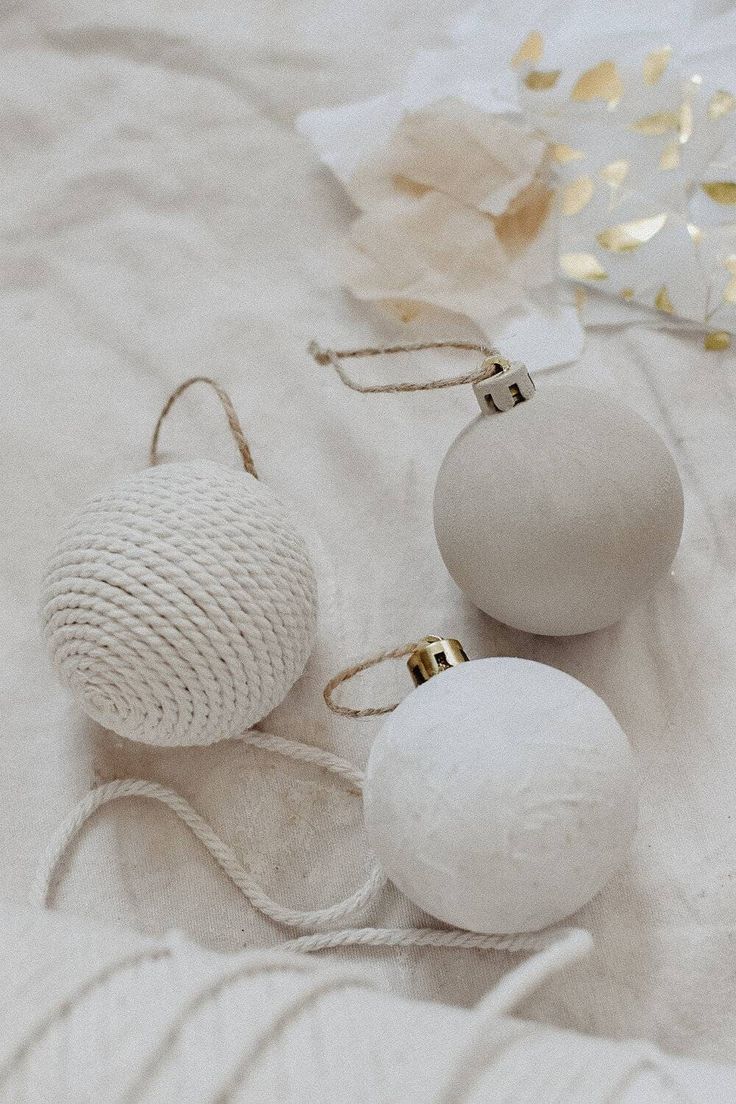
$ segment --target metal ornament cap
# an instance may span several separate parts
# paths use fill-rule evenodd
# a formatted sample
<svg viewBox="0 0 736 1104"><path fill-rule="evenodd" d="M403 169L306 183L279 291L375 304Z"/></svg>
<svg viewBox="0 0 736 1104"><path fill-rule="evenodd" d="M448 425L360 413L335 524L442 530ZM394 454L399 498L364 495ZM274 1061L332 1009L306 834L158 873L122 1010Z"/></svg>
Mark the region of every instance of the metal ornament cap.
<svg viewBox="0 0 736 1104"><path fill-rule="evenodd" d="M435 636L427 636L421 643L410 655L407 661L407 666L416 686L421 685L442 672L463 663L468 662L468 657L459 641L455 639L446 639Z"/></svg>

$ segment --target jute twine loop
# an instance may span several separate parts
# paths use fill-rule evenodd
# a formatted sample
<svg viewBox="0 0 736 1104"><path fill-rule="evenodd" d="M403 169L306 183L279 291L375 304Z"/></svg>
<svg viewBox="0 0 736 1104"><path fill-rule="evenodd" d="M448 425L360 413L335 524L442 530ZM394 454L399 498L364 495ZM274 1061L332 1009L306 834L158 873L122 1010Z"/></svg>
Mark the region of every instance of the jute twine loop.
<svg viewBox="0 0 736 1104"><path fill-rule="evenodd" d="M323 349L315 340L309 344L308 351L317 363L334 367L340 379L348 388L361 393L394 393L427 391L475 383L487 378L495 371L492 363L470 373L423 382L404 382L389 384L360 385L349 376L340 362L341 359L414 352L426 350L452 349L482 353L485 358L497 357L501 355L497 349L480 343L447 340L443 341L413 343L381 347L368 347L344 350Z"/></svg>
<svg viewBox="0 0 736 1104"><path fill-rule="evenodd" d="M154 467L158 461L157 449L162 423L178 399L188 388L197 383L203 383L211 387L219 399L227 418L230 431L240 454L245 470L254 477L258 477L249 446L231 398L218 382L206 376L196 376L188 379L175 389L166 401L160 414L153 433L149 450L149 464Z"/></svg>
<svg viewBox="0 0 736 1104"><path fill-rule="evenodd" d="M380 653L353 665L340 672L331 679L324 688L323 695L327 707L333 712L339 715L354 718L359 718L386 715L396 709L399 703L395 703L384 706L361 709L357 709L342 705L334 701L333 694L337 688L357 675L388 660L397 659L410 655L414 651L423 643L422 639Z"/></svg>

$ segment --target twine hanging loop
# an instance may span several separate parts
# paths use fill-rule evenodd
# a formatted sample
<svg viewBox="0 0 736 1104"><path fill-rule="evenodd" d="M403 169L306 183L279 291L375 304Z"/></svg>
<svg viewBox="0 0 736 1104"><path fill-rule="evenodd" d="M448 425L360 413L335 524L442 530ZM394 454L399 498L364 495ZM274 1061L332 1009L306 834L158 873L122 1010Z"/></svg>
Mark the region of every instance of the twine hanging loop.
<svg viewBox="0 0 736 1104"><path fill-rule="evenodd" d="M233 403L229 395L218 382L209 377L197 376L188 379L176 388L166 401L156 422L149 449L149 464L154 467L158 461L158 443L163 422L180 396L195 383L203 383L212 388L219 399L226 416L231 434L241 457L246 472L254 477L258 478L251 451Z"/></svg>
<svg viewBox="0 0 736 1104"><path fill-rule="evenodd" d="M318 364L332 366L345 386L360 393L396 393L421 392L477 383L495 374L498 366L493 359L501 355L497 349L481 343L448 340L442 341L413 343L380 347L368 347L340 350L324 349L314 340L308 345L308 352ZM340 363L342 359L415 352L441 349L451 349L481 353L485 357L481 368L469 373L422 382L405 382L363 385L351 378Z"/></svg>

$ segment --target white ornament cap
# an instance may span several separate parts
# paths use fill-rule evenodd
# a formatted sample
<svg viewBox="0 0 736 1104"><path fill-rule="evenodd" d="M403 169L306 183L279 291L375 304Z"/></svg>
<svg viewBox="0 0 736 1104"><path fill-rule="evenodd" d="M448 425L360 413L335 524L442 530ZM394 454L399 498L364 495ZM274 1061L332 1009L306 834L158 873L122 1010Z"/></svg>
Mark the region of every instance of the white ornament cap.
<svg viewBox="0 0 736 1104"><path fill-rule="evenodd" d="M489 369L489 375L474 384L473 388L482 412L486 414L507 412L520 403L532 398L535 393L535 385L525 365L520 362L510 362L500 357L491 357L484 360L483 367Z"/></svg>

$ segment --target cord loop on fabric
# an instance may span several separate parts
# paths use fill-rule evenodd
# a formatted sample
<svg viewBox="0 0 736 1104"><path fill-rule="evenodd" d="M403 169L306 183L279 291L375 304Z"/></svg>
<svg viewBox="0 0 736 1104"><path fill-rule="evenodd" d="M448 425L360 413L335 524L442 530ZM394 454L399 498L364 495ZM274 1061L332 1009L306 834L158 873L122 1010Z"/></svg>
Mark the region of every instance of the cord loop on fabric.
<svg viewBox="0 0 736 1104"><path fill-rule="evenodd" d="M154 467L158 461L158 443L163 422L178 399L188 388L197 383L203 383L212 388L220 401L226 416L229 428L243 463L245 470L254 477L258 478L252 455L238 416L231 398L218 382L209 377L196 376L188 379L178 386L165 402L154 429L149 450L149 464Z"/></svg>
<svg viewBox="0 0 736 1104"><path fill-rule="evenodd" d="M124 779L106 783L87 794L63 821L48 846L37 873L31 893L33 903L47 908L57 872L75 838L90 818L107 803L127 797L145 797L163 803L186 825L231 881L256 910L281 925L304 929L321 928L364 911L374 903L389 881L386 874L375 860L363 885L343 900L319 910L297 910L274 901L248 872L232 848L222 840L204 818L178 793L156 782L142 779ZM385 928L368 927L316 931L279 944L280 950L305 953L347 946L393 947L425 947L540 952L512 972L518 980L507 988L499 1004L508 1006L562 967L587 953L591 945L590 936L575 929L555 928L540 932L512 934L486 934L451 928ZM328 752L297 741L255 731L242 735L245 743L302 762L311 762L338 776L361 792L363 776L352 764Z"/></svg>
<svg viewBox="0 0 736 1104"><path fill-rule="evenodd" d="M326 908L311 910L292 909L273 900L248 872L233 849L221 839L204 818L178 793L158 783L143 779L123 779L106 783L89 792L63 821L47 848L32 889L32 900L43 907L47 906L53 887L55 875L71 844L85 824L99 809L113 801L133 797L152 799L168 807L191 832L255 909L277 923L298 928L315 928L330 924L364 910L375 900L385 886L387 877L375 861L364 884L346 899ZM303 762L311 762L342 778L359 793L362 789L362 774L343 759L308 745L263 733L250 732L241 737L245 743Z"/></svg>
<svg viewBox="0 0 736 1104"><path fill-rule="evenodd" d="M477 383L494 374L495 366L484 362L484 366L473 372L450 377L445 377L426 382L404 382L392 384L361 385L351 378L340 363L341 359L445 349L477 352L488 358L500 356L499 350L481 343L448 340L442 341L413 343L380 347L369 347L341 350L334 350L321 347L315 340L308 345L308 352L318 364L332 366L345 386L360 393L398 393L421 392Z"/></svg>

